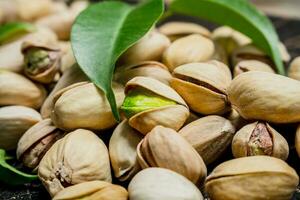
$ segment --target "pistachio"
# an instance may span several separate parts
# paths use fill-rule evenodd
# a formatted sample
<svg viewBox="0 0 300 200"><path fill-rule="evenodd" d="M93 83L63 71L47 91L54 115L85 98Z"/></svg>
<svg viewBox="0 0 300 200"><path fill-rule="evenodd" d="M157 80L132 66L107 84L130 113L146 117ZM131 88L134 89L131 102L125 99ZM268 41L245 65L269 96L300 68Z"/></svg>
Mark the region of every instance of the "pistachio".
<svg viewBox="0 0 300 200"><path fill-rule="evenodd" d="M223 199L238 200L244 199L251 200L260 200L271 199L290 200L299 182L299 178L295 170L282 160L273 157L265 156L252 156L250 157L245 157L231 160L223 163L216 167L211 174L207 177L205 187L209 195L212 200L219 200Z"/></svg>
<svg viewBox="0 0 300 200"><path fill-rule="evenodd" d="M211 116L203 117L189 124L182 128L179 132L196 150L201 157L202 157L205 164L209 164L216 160L226 149L230 145L235 132L235 128L230 121L220 116L212 115Z"/></svg>
<svg viewBox="0 0 300 200"><path fill-rule="evenodd" d="M289 147L287 142L283 136L282 136L274 129L267 123L261 122L255 122L245 126L238 131L234 137L232 143L232 150L234 157L238 158L239 157L263 155L271 156L279 158L283 160L287 159L289 152Z"/></svg>
<svg viewBox="0 0 300 200"><path fill-rule="evenodd" d="M142 135L134 129L130 127L127 120L123 120L116 128L113 133L110 139L109 146L109 151L112 168L113 168L115 177L122 181L125 181L132 178L140 169L137 159L137 155L136 148L138 144L142 139Z"/></svg>
<svg viewBox="0 0 300 200"><path fill-rule="evenodd" d="M46 96L46 92L44 88L40 85L36 84L32 82L28 79L23 76L13 72L6 71L0 70L0 106L11 105L21 105L30 107L35 108L39 108L43 102Z"/></svg>
<svg viewBox="0 0 300 200"><path fill-rule="evenodd" d="M171 88L157 80L147 77L135 77L127 83L125 89L126 97L123 104L121 108L123 112L127 115L130 126L134 128L143 134L146 134L152 130L155 126L160 125L178 130L179 130L189 116L189 110L183 99Z"/></svg>
<svg viewBox="0 0 300 200"><path fill-rule="evenodd" d="M195 62L201 62L205 61L210 60L213 55L215 51L214 42L209 39L205 37L198 34L195 34L184 37L183 37L173 42L166 50L163 54L163 63L168 67L171 72L177 67L184 64Z"/></svg>
<svg viewBox="0 0 300 200"><path fill-rule="evenodd" d="M88 182L84 182L64 189L54 196L53 200L80 200L84 199L93 200L127 200L128 198L128 193L125 188L122 187L117 185L111 184L107 182L101 181L90 181Z"/></svg>
<svg viewBox="0 0 300 200"><path fill-rule="evenodd" d="M289 62L291 58L291 56L288 51L285 45L281 42L278 43L278 47L281 57L282 61L287 62Z"/></svg>
<svg viewBox="0 0 300 200"><path fill-rule="evenodd" d="M296 132L295 141L295 145L298 156L300 157L300 127L299 125Z"/></svg>
<svg viewBox="0 0 300 200"><path fill-rule="evenodd" d="M298 96L300 88L300 82L287 77L275 74L263 72L254 71L250 72L244 73L236 77L232 82L228 90L228 97L234 109L238 111L241 116L246 119L260 120L277 123L287 123L300 122L300 100Z"/></svg>
<svg viewBox="0 0 300 200"><path fill-rule="evenodd" d="M265 63L257 60L244 60L237 63L237 64L234 68L234 77L237 76L242 73L250 71L260 71L272 73L276 73L275 72L272 68L272 67Z"/></svg>
<svg viewBox="0 0 300 200"><path fill-rule="evenodd" d="M68 41L60 41L59 44L60 50L61 48L62 55L61 60L61 64L60 71L63 73L73 66L76 62L71 45L72 44Z"/></svg>
<svg viewBox="0 0 300 200"><path fill-rule="evenodd" d="M63 137L63 132L58 129L52 125L52 123L50 119L46 119L37 123L26 131L20 139L18 143L17 152L17 159L21 160L23 164L27 167L32 168L36 168L42 158L52 145L59 139Z"/></svg>
<svg viewBox="0 0 300 200"><path fill-rule="evenodd" d="M36 111L30 108L22 106L8 106L0 108L0 136L1 140L0 145L0 149L10 150L15 149L20 138L29 128L41 120L42 120L40 114Z"/></svg>
<svg viewBox="0 0 300 200"><path fill-rule="evenodd" d="M224 116L234 125L236 131L237 130L238 130L248 123L247 120L246 120L240 116L240 115L235 109L231 109L231 111Z"/></svg>
<svg viewBox="0 0 300 200"><path fill-rule="evenodd" d="M296 80L300 80L300 56L298 57L297 57L292 61L288 70L288 75L289 77L294 79Z"/></svg>
<svg viewBox="0 0 300 200"><path fill-rule="evenodd" d="M217 61L212 61L205 63L193 63L187 64L180 66L174 70L173 75L174 78L172 78L170 83L171 87L175 89L183 98L187 103L189 105L190 109L198 113L205 114L222 114L228 111L229 107L229 104L227 100L227 89L231 82L231 73L228 67L222 63Z"/></svg>
<svg viewBox="0 0 300 200"><path fill-rule="evenodd" d="M141 171L133 178L128 187L129 197L130 200L175 200L202 200L204 199L201 193L197 187L191 182L183 176L177 173L167 169L159 168L149 168Z"/></svg>
<svg viewBox="0 0 300 200"><path fill-rule="evenodd" d="M212 57L211 56L211 60L216 60L221 62L227 65L229 64L228 56L226 51L224 47L218 43L216 42L215 43L214 41L215 51Z"/></svg>
<svg viewBox="0 0 300 200"><path fill-rule="evenodd" d="M172 129L161 126L157 126L151 130L139 144L137 148L137 155L139 163L142 168L155 167L159 167L169 169L174 171L184 176L194 183L201 185L206 177L207 170L205 165L201 157L189 143L180 135Z"/></svg>
<svg viewBox="0 0 300 200"><path fill-rule="evenodd" d="M108 151L104 143L93 132L83 129L79 129L68 134L63 138L57 141L47 152L41 161L38 170L38 176L52 197L65 188L70 186L76 184L88 181L99 180L111 182L111 175Z"/></svg>

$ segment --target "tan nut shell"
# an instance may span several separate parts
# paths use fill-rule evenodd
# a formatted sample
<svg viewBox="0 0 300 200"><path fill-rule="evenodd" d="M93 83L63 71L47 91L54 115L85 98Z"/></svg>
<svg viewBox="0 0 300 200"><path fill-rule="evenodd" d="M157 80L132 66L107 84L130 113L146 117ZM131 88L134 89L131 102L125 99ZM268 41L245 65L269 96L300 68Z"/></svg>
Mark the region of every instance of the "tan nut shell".
<svg viewBox="0 0 300 200"><path fill-rule="evenodd" d="M169 169L174 171L184 176L194 183L197 184L202 184L207 174L207 170L205 165L201 157L189 143L180 135L172 129L160 126L156 126L150 133L148 133L138 146L137 149L138 160L142 168L155 167L159 167Z"/></svg>
<svg viewBox="0 0 300 200"><path fill-rule="evenodd" d="M204 199L201 193L197 187L191 182L183 176L173 171L167 169L161 168L147 168L138 173L132 180L129 185L128 189L129 195L129 200L179 200L202 200Z"/></svg>
<svg viewBox="0 0 300 200"><path fill-rule="evenodd" d="M38 122L42 119L39 113L36 111L28 107L20 106L8 106L0 108L0 148L7 150L11 150L16 148L19 140L24 133L32 126Z"/></svg>
<svg viewBox="0 0 300 200"><path fill-rule="evenodd" d="M230 145L235 132L235 128L230 121L220 116L212 115L210 116L203 117L187 125L180 130L179 133L181 135L192 145L203 159L205 164L209 164L217 159L226 149Z"/></svg>
<svg viewBox="0 0 300 200"><path fill-rule="evenodd" d="M238 74L244 73L250 71L260 71L272 73L276 73L275 72L272 68L272 67L265 63L257 60L244 60L240 62L234 67L234 77L240 75Z"/></svg>
<svg viewBox="0 0 300 200"><path fill-rule="evenodd" d="M67 87L69 88L62 89L63 92L58 92L53 100L54 102L54 106L53 111L51 115L51 118L55 126L64 130L70 130L80 128L84 128L96 130L100 130L110 128L117 123L113 116L110 106L103 92L99 89L92 83L78 83ZM118 84L114 83L113 85L113 89L116 97L117 105L121 107L124 97L124 91L122 86Z"/></svg>
<svg viewBox="0 0 300 200"><path fill-rule="evenodd" d="M136 148L138 144L142 139L143 135L138 132L134 129L130 127L127 120L123 120L115 129L110 139L109 146L109 151L112 168L113 168L115 177L122 181L125 181L132 178L140 169L137 159L137 155Z"/></svg>
<svg viewBox="0 0 300 200"><path fill-rule="evenodd" d="M54 196L53 200L80 200L84 199L93 200L127 200L128 198L128 193L125 188L122 187L118 185L111 184L107 182L101 181L91 181L87 182L81 183L78 184L64 189Z"/></svg>
<svg viewBox="0 0 300 200"><path fill-rule="evenodd" d="M174 70L173 74L174 78L172 78L170 83L171 87L175 89L183 98L187 103L191 110L203 114L222 114L229 109L227 98L227 89L231 82L231 74L229 68L225 65L217 61L212 61L205 63L193 63L187 64L180 66ZM198 82L194 84L192 81Z"/></svg>
<svg viewBox="0 0 300 200"><path fill-rule="evenodd" d="M168 67L171 72L177 67L184 64L195 62L203 62L211 59L215 51L215 49L213 41L205 37L198 34L195 34L184 37L183 37L173 42L166 50L163 55L163 63Z"/></svg>
<svg viewBox="0 0 300 200"><path fill-rule="evenodd" d="M252 156L250 157L245 157L231 160L223 163L216 167L206 180L206 190L212 200L219 200L223 199L238 200L244 199L251 200L264 200L268 199L285 200L290 200L299 182L299 178L295 170L282 160L273 157L265 156Z"/></svg>
<svg viewBox="0 0 300 200"><path fill-rule="evenodd" d="M238 158L240 157L244 157L248 156L247 147L248 147L248 143L253 132L253 131L258 123L259 122L255 122L250 124L249 124L240 129L235 135L232 141L232 152L234 156L234 157ZM271 156L282 159L282 160L286 160L289 154L289 147L287 142L283 136L274 129L267 123L265 123L266 127L268 131L271 136L273 145L273 151Z"/></svg>
<svg viewBox="0 0 300 200"><path fill-rule="evenodd" d="M238 111L241 116L246 119L251 119L260 120L277 123L285 123L300 122L300 99L298 96L300 89L300 82L287 77L275 74L263 72L257 72L253 71L253 72L244 73L236 77L232 82L228 90L228 97L234 109Z"/></svg>
<svg viewBox="0 0 300 200"><path fill-rule="evenodd" d="M300 157L300 125L299 125L296 132L295 141L295 145L298 156Z"/></svg>
<svg viewBox="0 0 300 200"><path fill-rule="evenodd" d="M291 63L288 71L288 75L289 77L300 81L300 56L298 57L296 57Z"/></svg>
<svg viewBox="0 0 300 200"><path fill-rule="evenodd" d="M171 128L175 130L179 130L183 125L189 115L189 110L186 104L182 98L177 94L175 90L155 79L150 78L146 77L135 77L126 84L125 91L126 95L131 89L138 87L143 88L170 100L177 102L177 105L165 106L161 107L144 111L136 114L129 119L129 125L131 126L143 134L146 134L152 130L155 126L160 125Z"/></svg>
<svg viewBox="0 0 300 200"><path fill-rule="evenodd" d="M79 129L68 134L53 145L45 155L41 161L39 166L38 173L40 179L52 197L67 186L69 186L87 181L100 180L111 182L111 178L110 165L108 151L103 141L96 136L93 132L83 129Z"/></svg>

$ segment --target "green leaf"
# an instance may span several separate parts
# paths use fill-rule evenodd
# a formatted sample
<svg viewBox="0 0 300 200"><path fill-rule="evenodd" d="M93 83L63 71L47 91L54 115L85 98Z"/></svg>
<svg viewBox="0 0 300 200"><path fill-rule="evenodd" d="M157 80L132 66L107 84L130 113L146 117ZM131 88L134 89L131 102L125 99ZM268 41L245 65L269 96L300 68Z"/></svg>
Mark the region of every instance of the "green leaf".
<svg viewBox="0 0 300 200"><path fill-rule="evenodd" d="M10 41L14 39L23 35L24 34L32 32L36 30L35 26L31 24L22 22L11 22L13 23L8 23L4 25L0 26L0 44Z"/></svg>
<svg viewBox="0 0 300 200"><path fill-rule="evenodd" d="M241 32L249 37L253 40L253 43L267 53L273 60L277 68L278 73L285 74L284 66L283 65L278 47L278 37L276 32L272 24L269 19L246 0L178 0L174 0L170 6L170 10L177 13L185 15L189 15L195 17L203 18L222 25L227 25Z"/></svg>
<svg viewBox="0 0 300 200"><path fill-rule="evenodd" d="M162 14L164 8L162 0L148 0L137 6L132 6L128 4L120 2L104 2L91 5L78 16L72 28L71 37L72 46L76 60L81 68L94 84L104 91L108 100L109 101L114 115L117 120L119 120L119 113L116 104L115 97L113 93L111 85L115 64L120 55L146 34Z"/></svg>

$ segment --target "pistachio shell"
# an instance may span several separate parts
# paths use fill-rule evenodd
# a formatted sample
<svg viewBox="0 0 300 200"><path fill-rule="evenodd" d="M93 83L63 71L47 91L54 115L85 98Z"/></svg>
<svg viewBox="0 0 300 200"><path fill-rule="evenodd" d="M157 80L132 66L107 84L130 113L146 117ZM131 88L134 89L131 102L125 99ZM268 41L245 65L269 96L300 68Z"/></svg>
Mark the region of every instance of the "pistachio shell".
<svg viewBox="0 0 300 200"><path fill-rule="evenodd" d="M246 119L251 119L260 120L277 123L285 123L300 122L300 99L298 96L300 88L300 82L287 77L270 73L253 71L251 72L244 73L236 77L232 82L228 90L228 97L234 109L238 111L241 116Z"/></svg>
<svg viewBox="0 0 300 200"><path fill-rule="evenodd" d="M26 131L28 129L35 124L41 120L42 120L40 114L36 111L30 108L22 106L8 106L0 108L0 139L1 137L0 147L1 149L10 150L15 149L20 138Z"/></svg>
<svg viewBox="0 0 300 200"><path fill-rule="evenodd" d="M281 42L278 43L278 47L282 60L285 62L289 62L291 58L291 56L288 51L285 45Z"/></svg>
<svg viewBox="0 0 300 200"><path fill-rule="evenodd" d="M272 67L265 63L257 60L242 60L244 61L240 61L234 68L234 77L242 73L250 71L260 71L272 73L276 73L275 72L272 68Z"/></svg>
<svg viewBox="0 0 300 200"><path fill-rule="evenodd" d="M16 0L15 3L15 5L17 9L17 13L21 20L24 21L32 21L41 17L47 15L51 12L52 1L50 0L26 0Z"/></svg>
<svg viewBox="0 0 300 200"><path fill-rule="evenodd" d="M71 45L72 44L68 41L60 41L59 44L60 48L62 52L61 65L60 71L64 73L65 72L75 64L76 62Z"/></svg>
<svg viewBox="0 0 300 200"><path fill-rule="evenodd" d="M182 128L179 132L196 150L203 159L205 164L209 164L217 159L226 149L230 145L235 132L235 128L230 121L220 116L210 115L212 116L203 117L189 124Z"/></svg>
<svg viewBox="0 0 300 200"><path fill-rule="evenodd" d="M215 51L214 42L209 39L198 34L194 34L184 37L183 37L173 42L166 50L163 55L163 63L168 67L171 72L177 67L184 64L195 62L201 62L205 61L210 60L213 55Z"/></svg>
<svg viewBox="0 0 300 200"><path fill-rule="evenodd" d="M167 169L159 168L149 168L141 171L133 178L128 187L129 197L130 200L191 200L203 200L203 196L197 187L191 182L183 176L177 173Z"/></svg>
<svg viewBox="0 0 300 200"><path fill-rule="evenodd" d="M298 57L297 57L291 62L288 72L288 76L291 78L298 80L300 80L300 56Z"/></svg>
<svg viewBox="0 0 300 200"><path fill-rule="evenodd" d="M286 200L290 200L299 182L299 178L295 170L282 160L273 157L265 156L252 156L250 157L245 157L232 160L223 163L216 167L206 180L206 190L212 200L219 200L223 199L238 200L244 199L251 200L263 200L267 199Z"/></svg>
<svg viewBox="0 0 300 200"><path fill-rule="evenodd" d="M236 131L237 130L238 130L248 123L247 120L246 120L243 118L241 116L235 109L231 109L231 111L224 116L234 125Z"/></svg>
<svg viewBox="0 0 300 200"><path fill-rule="evenodd" d="M128 193L125 188L102 181L90 181L88 182L80 183L76 185L66 188L59 192L53 199L54 200L71 200L69 199L76 200L86 199L91 200L127 200L128 198Z"/></svg>
<svg viewBox="0 0 300 200"><path fill-rule="evenodd" d="M38 170L38 174L40 179L52 197L65 188L72 185L88 181L101 180L111 182L111 175L108 151L104 143L93 132L83 129L79 129L68 134L63 138L57 141L47 152L41 161Z"/></svg>
<svg viewBox="0 0 300 200"><path fill-rule="evenodd" d="M116 128L113 133L110 139L109 146L109 151L112 168L113 168L115 177L122 181L125 181L132 178L140 169L140 167L137 161L137 157L136 148L138 144L142 139L142 134L130 127L127 120L123 120Z"/></svg>
<svg viewBox="0 0 300 200"><path fill-rule="evenodd" d="M216 42L214 42L215 50L215 51L212 57L211 56L211 60L216 60L221 62L227 65L229 64L228 56L226 50L223 46Z"/></svg>
<svg viewBox="0 0 300 200"><path fill-rule="evenodd" d="M300 157L300 127L299 125L296 132L295 141L295 145L298 156Z"/></svg>

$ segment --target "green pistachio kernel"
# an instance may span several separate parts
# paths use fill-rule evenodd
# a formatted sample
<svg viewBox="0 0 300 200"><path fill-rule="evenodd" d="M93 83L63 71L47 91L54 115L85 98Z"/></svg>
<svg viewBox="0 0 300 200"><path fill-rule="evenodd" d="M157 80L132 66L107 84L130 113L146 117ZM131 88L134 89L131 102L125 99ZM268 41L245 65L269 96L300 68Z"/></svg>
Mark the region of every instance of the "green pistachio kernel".
<svg viewBox="0 0 300 200"><path fill-rule="evenodd" d="M36 48L31 48L33 49L28 50L25 57L25 63L27 72L28 72L31 74L35 75L42 72L46 70L51 63L51 61L49 57L49 53L45 50L40 49Z"/></svg>

